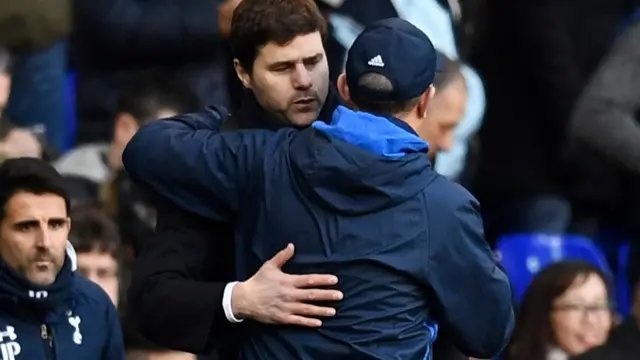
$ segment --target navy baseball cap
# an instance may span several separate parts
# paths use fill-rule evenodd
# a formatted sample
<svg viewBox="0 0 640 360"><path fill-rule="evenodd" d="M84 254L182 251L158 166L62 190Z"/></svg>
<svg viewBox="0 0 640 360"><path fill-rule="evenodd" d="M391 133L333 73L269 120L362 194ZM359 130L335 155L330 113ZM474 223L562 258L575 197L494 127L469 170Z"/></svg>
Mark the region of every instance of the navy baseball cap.
<svg viewBox="0 0 640 360"><path fill-rule="evenodd" d="M353 101L363 100L370 101L403 101L415 98L424 93L433 82L436 72L442 70L443 62L427 35L408 21L398 18L389 18L374 22L367 26L357 38L349 50L345 67L346 78ZM393 91L377 91L358 85L361 77L368 73L377 73L386 77L393 85Z"/></svg>

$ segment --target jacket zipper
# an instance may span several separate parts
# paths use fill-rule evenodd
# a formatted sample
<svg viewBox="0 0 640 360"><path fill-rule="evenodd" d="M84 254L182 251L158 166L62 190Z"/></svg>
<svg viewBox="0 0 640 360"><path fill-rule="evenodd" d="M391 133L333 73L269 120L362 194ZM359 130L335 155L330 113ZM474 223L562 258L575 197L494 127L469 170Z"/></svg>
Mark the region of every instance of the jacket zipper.
<svg viewBox="0 0 640 360"><path fill-rule="evenodd" d="M41 337L43 340L45 349L46 359L49 360L56 360L54 359L53 338L53 334L47 326L46 324L42 324L41 327Z"/></svg>

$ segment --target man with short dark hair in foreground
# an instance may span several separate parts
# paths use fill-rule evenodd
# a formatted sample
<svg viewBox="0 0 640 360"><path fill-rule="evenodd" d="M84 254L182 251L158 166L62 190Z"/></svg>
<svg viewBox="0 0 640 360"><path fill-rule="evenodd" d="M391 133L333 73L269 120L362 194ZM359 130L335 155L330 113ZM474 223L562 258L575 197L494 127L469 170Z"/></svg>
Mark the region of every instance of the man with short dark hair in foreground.
<svg viewBox="0 0 640 360"><path fill-rule="evenodd" d="M378 115L338 108L330 124L318 121L306 130L283 129L276 132L260 130L218 133L220 124L192 114L158 122L141 129L125 150L123 162L134 180L187 210L214 220L234 220L236 231L236 249L239 279L225 310L234 321L254 317L256 309L234 300L238 294L251 293L258 282L251 275L291 240L295 242L296 256L285 265L286 271L293 274L326 273L336 274L344 299L336 306L337 316L325 320L321 328L311 329L252 323L242 347L242 359L393 358L408 359L429 357L438 326L446 328L456 346L466 354L489 359L499 353L508 339L514 321L509 282L504 273L497 268L483 234L483 227L476 200L464 189L435 173L429 165L427 143L419 137L429 119L426 108L435 91L432 85L437 63L436 52L426 35L403 19L386 19L367 26L349 51L345 73L340 77L338 87L344 99L356 107Z"/></svg>

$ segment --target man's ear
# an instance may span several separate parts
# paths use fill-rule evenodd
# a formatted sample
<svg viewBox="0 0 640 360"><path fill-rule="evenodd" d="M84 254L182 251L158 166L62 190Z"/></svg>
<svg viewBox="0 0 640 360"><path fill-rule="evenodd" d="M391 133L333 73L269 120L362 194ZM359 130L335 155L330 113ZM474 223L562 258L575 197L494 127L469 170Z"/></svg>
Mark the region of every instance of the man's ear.
<svg viewBox="0 0 640 360"><path fill-rule="evenodd" d="M431 102L434 96L435 96L436 90L434 86L430 85L428 89L422 94L420 98L417 106L419 114L418 114L420 118L426 118L427 116L427 112L428 106Z"/></svg>
<svg viewBox="0 0 640 360"><path fill-rule="evenodd" d="M355 106L351 100L349 88L347 82L346 75L343 71L339 76L337 80L337 86L338 92L343 100L343 102L351 108L354 108Z"/></svg>
<svg viewBox="0 0 640 360"><path fill-rule="evenodd" d="M246 70L241 64L238 59L233 59L233 64L236 74L241 82L244 88L248 89L252 89L251 88L250 74Z"/></svg>

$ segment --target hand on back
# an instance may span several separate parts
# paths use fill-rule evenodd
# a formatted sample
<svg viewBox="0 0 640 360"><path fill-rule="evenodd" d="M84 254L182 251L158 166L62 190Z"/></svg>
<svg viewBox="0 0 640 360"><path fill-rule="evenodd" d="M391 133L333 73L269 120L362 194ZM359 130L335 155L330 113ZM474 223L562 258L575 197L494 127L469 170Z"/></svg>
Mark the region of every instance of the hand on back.
<svg viewBox="0 0 640 360"><path fill-rule="evenodd" d="M235 287L232 298L232 306L234 315L243 318L249 318L265 323L296 325L310 327L318 327L322 325L321 317L330 317L335 315L335 308L310 304L318 302L342 300L343 295L339 290L325 289L338 283L337 276L321 274L292 275L282 272L282 267L294 254L294 246L290 244L269 260L248 280L240 283Z"/></svg>

